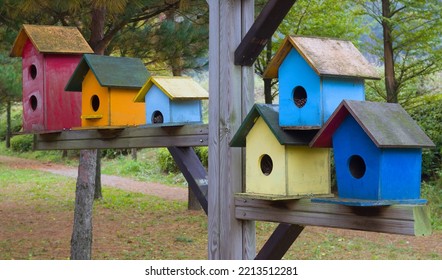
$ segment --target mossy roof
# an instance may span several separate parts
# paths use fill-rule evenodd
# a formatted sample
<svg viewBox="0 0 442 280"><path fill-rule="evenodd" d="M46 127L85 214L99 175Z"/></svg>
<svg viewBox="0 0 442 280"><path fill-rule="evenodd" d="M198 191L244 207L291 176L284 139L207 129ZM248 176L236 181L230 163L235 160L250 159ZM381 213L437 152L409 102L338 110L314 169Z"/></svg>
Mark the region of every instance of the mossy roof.
<svg viewBox="0 0 442 280"><path fill-rule="evenodd" d="M65 90L68 91L82 91L82 83L85 76L90 69L101 86L106 87L140 89L149 77L149 73L141 60L137 58L123 57L117 57L89 54L85 54L67 84Z"/></svg>
<svg viewBox="0 0 442 280"><path fill-rule="evenodd" d="M238 130L230 142L230 146L235 147L246 147L246 137L260 116L263 119L278 141L282 145L308 145L318 130L285 130L280 127L279 122L279 105L261 104L255 104L246 117Z"/></svg>
<svg viewBox="0 0 442 280"><path fill-rule="evenodd" d="M279 49L269 64L264 74L264 78L278 78L278 69L288 54L294 47L298 52L319 76L331 76L354 77L365 79L380 79L379 75L376 69L370 64L353 44L349 41L336 39L316 37L292 36L287 36Z"/></svg>
<svg viewBox="0 0 442 280"><path fill-rule="evenodd" d="M28 38L29 38L37 50L41 53L55 53L74 54L93 53L93 51L82 35L76 27L66 26L31 25L27 24L24 24L18 34L13 45L10 56L14 57L18 57L22 56L24 46Z"/></svg>
<svg viewBox="0 0 442 280"><path fill-rule="evenodd" d="M316 147L332 147L332 136L337 129L347 116L351 115L357 122L378 148L431 148L436 146L418 125L399 104L348 100L343 100L335 111L311 142L309 146Z"/></svg>

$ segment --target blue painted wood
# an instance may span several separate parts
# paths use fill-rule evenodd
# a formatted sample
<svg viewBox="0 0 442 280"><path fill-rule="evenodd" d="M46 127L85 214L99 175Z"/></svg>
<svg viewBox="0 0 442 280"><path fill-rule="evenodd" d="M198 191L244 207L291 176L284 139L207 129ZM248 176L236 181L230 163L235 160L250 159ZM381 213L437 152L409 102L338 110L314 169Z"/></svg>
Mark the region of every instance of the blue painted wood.
<svg viewBox="0 0 442 280"><path fill-rule="evenodd" d="M364 80L360 79L352 78L328 77L322 77L322 86L323 102L324 118L322 124L326 122L339 105L344 99L352 100L365 101Z"/></svg>
<svg viewBox="0 0 442 280"><path fill-rule="evenodd" d="M171 107L171 122L175 123L176 122L202 122L202 108L200 100L176 100L170 101Z"/></svg>
<svg viewBox="0 0 442 280"><path fill-rule="evenodd" d="M167 123L171 122L171 115L170 110L171 112L170 100L167 95L166 95L154 84L149 90L145 96L146 116L146 124L152 124L152 116L155 111L160 111L163 116L163 123Z"/></svg>
<svg viewBox="0 0 442 280"><path fill-rule="evenodd" d="M320 78L296 50L292 49L282 63L279 69L279 92L280 114L280 126L284 127L299 126L315 126L320 127L322 124L322 117L320 89ZM296 86L303 86L307 93L307 101L304 107L298 108L295 104L293 98L293 91Z"/></svg>
<svg viewBox="0 0 442 280"><path fill-rule="evenodd" d="M146 117L146 124L153 125L152 118L154 112L159 111L163 116L163 124L178 123L202 123L202 106L200 100L171 100L160 88L155 85L153 85L145 95Z"/></svg>
<svg viewBox="0 0 442 280"><path fill-rule="evenodd" d="M411 200L420 198L421 162L421 149L415 148L407 148L403 149L395 148L378 148L367 135L352 116L348 115L336 130L332 137L334 152L339 199L387 200ZM360 160L352 161L355 157L359 157ZM355 171L360 170L360 173Z"/></svg>
<svg viewBox="0 0 442 280"><path fill-rule="evenodd" d="M310 202L318 203L322 203L337 204L349 206L367 207L384 206L399 205L397 204L408 205L425 205L428 201L424 199L413 199L391 200L373 200L353 199L331 198L312 198Z"/></svg>

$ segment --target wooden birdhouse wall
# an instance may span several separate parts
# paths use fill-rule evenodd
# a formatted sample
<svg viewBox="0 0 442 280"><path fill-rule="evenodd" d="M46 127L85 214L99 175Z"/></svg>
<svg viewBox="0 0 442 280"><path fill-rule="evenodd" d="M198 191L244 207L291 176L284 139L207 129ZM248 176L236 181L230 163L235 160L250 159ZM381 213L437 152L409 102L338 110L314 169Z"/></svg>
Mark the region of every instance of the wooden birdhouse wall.
<svg viewBox="0 0 442 280"><path fill-rule="evenodd" d="M171 114L170 101L169 97L162 92L156 85L153 85L145 96L145 103L146 119L145 117L146 124L160 123L167 123L171 122ZM162 122L160 120L160 113L162 117ZM156 118L156 121L153 119Z"/></svg>
<svg viewBox="0 0 442 280"><path fill-rule="evenodd" d="M246 193L270 194L279 195L283 196L287 194L286 183L286 172L285 147L278 142L262 118L259 118L254 125L246 137ZM268 161L269 157L271 160L271 166ZM267 169L271 167L271 171Z"/></svg>
<svg viewBox="0 0 442 280"><path fill-rule="evenodd" d="M297 51L292 49L288 54L282 63L279 69L278 76L279 80L280 126L285 127L297 126L306 127L321 127L323 118L321 104L321 94L320 96L321 85L320 78Z"/></svg>
<svg viewBox="0 0 442 280"><path fill-rule="evenodd" d="M339 105L344 99L351 100L357 100L361 101L365 100L365 88L363 79L351 78L324 77L323 77L322 76L321 81L323 96L323 106L324 114L323 124L327 121Z"/></svg>
<svg viewBox="0 0 442 280"><path fill-rule="evenodd" d="M29 39L28 39L23 49L22 60L23 97L23 128L24 132L41 131L45 130L45 123L44 112L45 108L44 83L44 57L33 45Z"/></svg>
<svg viewBox="0 0 442 280"><path fill-rule="evenodd" d="M195 122L202 122L202 108L200 100L171 100L171 106L172 122L184 122L188 123Z"/></svg>
<svg viewBox="0 0 442 280"><path fill-rule="evenodd" d="M392 148L384 149L380 149L376 146L351 115L346 118L333 134L333 144L339 197L346 198L374 200L403 199L418 199L420 195L421 149L397 149Z"/></svg>
<svg viewBox="0 0 442 280"><path fill-rule="evenodd" d="M145 108L144 104L140 103L134 103L133 100L137 94L140 88L135 89L129 88L116 88L109 88L110 100L110 125L113 126L139 125L145 123Z"/></svg>
<svg viewBox="0 0 442 280"><path fill-rule="evenodd" d="M103 87L99 84L92 71L89 70L83 80L82 85L82 117L81 115L82 123L82 127L110 126L110 113L109 102L110 104L108 88Z"/></svg>
<svg viewBox="0 0 442 280"><path fill-rule="evenodd" d="M70 77L81 59L81 55L73 55L45 54L45 100L46 108L45 112L46 126L47 130L56 130L64 128L80 127L81 123L81 92L66 92L64 89Z"/></svg>
<svg viewBox="0 0 442 280"><path fill-rule="evenodd" d="M246 151L247 155L246 162L246 192L260 194L270 196L298 196L314 194L319 195L325 195L330 194L330 149L317 149L306 146L293 146L281 145L277 140L263 119L259 118L251 129L246 138Z"/></svg>

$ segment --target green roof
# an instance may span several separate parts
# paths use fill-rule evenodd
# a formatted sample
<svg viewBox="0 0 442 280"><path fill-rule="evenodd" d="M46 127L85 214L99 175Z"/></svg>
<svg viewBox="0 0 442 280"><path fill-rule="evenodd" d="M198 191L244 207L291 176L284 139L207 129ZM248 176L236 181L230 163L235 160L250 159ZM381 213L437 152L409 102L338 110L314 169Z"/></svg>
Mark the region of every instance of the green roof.
<svg viewBox="0 0 442 280"><path fill-rule="evenodd" d="M265 122L281 145L308 145L315 135L318 130L283 130L279 125L279 105L261 104L255 104L244 120L237 132L232 139L229 146L236 147L246 147L246 137L259 117L262 117Z"/></svg>
<svg viewBox="0 0 442 280"><path fill-rule="evenodd" d="M137 58L104 56L91 54L85 54L67 84L65 90L68 91L82 91L82 83L85 76L90 69L92 71L100 85L104 87L133 88L136 89L140 89L144 84L150 75L146 68L141 60Z"/></svg>

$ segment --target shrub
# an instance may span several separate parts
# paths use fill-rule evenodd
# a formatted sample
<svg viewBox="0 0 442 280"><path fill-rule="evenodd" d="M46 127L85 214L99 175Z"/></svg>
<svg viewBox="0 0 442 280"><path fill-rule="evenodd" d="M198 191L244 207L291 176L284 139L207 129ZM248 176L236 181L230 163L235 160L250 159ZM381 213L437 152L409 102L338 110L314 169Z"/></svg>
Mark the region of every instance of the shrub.
<svg viewBox="0 0 442 280"><path fill-rule="evenodd" d="M417 121L419 125L436 145L436 149L423 149L422 166L422 174L424 179L430 179L435 178L438 172L442 170L442 103L442 99L437 100L427 100L414 108L408 110L413 119Z"/></svg>
<svg viewBox="0 0 442 280"><path fill-rule="evenodd" d="M157 156L158 161L161 171L168 173L174 173L179 172L179 169L170 153L169 153L168 149L164 148L160 148L162 149L158 149ZM208 167L208 148L206 147L195 147L194 149L196 154L199 158L203 166L206 168Z"/></svg>
<svg viewBox="0 0 442 280"><path fill-rule="evenodd" d="M21 153L24 152L32 151L33 147L33 135L29 135L20 135L14 136L11 140L11 148L13 151Z"/></svg>

